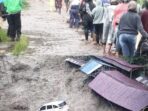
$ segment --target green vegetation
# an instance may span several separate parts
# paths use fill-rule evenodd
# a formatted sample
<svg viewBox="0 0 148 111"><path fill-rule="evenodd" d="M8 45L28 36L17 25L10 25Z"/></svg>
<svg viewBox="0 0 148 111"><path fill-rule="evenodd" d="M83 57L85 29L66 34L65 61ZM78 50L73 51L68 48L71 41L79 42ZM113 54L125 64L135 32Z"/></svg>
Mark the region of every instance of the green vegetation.
<svg viewBox="0 0 148 111"><path fill-rule="evenodd" d="M132 57L121 57L128 62L128 63L140 65L144 65L148 63L148 59L147 56L138 56L134 57L130 58Z"/></svg>
<svg viewBox="0 0 148 111"><path fill-rule="evenodd" d="M13 55L17 56L21 54L22 52L26 50L27 47L29 42L27 37L23 36L20 38L20 41L16 41L18 42L14 43L14 46L12 46L12 51ZM0 29L0 43L10 44L10 39L7 35L7 34L6 30L2 29Z"/></svg>
<svg viewBox="0 0 148 111"><path fill-rule="evenodd" d="M0 42L8 42L9 40L8 36L7 35L6 30L2 29L0 29Z"/></svg>
<svg viewBox="0 0 148 111"><path fill-rule="evenodd" d="M22 5L23 9L28 9L29 8L29 4L27 0L23 0L23 7Z"/></svg>
<svg viewBox="0 0 148 111"><path fill-rule="evenodd" d="M24 36L20 38L20 41L16 42L16 43L12 52L14 54L12 55L18 56L24 51L26 50L29 42L27 37Z"/></svg>
<svg viewBox="0 0 148 111"><path fill-rule="evenodd" d="M138 4L139 2L142 6L144 2L144 1L145 0L138 0Z"/></svg>

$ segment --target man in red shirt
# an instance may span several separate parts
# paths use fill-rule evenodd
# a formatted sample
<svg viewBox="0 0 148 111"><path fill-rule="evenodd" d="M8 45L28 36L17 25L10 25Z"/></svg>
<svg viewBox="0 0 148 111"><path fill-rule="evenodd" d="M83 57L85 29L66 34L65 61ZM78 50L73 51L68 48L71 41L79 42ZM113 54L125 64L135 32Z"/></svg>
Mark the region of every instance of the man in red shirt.
<svg viewBox="0 0 148 111"><path fill-rule="evenodd" d="M146 0L145 3L145 9L141 16L142 23L144 28L147 33L148 31L148 0Z"/></svg>

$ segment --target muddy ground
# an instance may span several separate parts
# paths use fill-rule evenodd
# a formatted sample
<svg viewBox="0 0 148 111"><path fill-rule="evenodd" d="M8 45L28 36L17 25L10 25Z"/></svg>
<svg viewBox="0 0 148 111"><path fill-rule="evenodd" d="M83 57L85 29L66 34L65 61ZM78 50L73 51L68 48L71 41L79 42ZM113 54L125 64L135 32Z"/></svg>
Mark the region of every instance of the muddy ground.
<svg viewBox="0 0 148 111"><path fill-rule="evenodd" d="M29 9L22 12L22 32L30 38L29 46L25 54L18 57L15 57L10 54L6 54L4 58L1 57L0 66L1 70L0 75L0 111L37 111L40 106L45 103L58 100L66 100L70 107L70 111L121 111L121 109L117 107L112 108L110 104L102 99L92 92L84 82L87 77L76 69L69 67L64 61L67 57L72 56L76 57L78 56L101 55L102 53L101 48L90 43L86 43L81 39L84 39L81 28L77 33L75 29L70 29L66 21L67 16L63 8L61 16L57 13L49 11L48 2L47 0L29 0L30 5ZM7 28L6 22L3 28Z"/></svg>

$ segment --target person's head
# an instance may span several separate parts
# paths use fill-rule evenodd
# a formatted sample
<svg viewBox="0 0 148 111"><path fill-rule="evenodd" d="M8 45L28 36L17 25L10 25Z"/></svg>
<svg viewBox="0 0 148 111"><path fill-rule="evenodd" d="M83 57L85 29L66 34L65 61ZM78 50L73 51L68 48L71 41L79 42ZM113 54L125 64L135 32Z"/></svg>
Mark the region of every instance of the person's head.
<svg viewBox="0 0 148 111"><path fill-rule="evenodd" d="M122 3L127 3L131 0L118 0Z"/></svg>
<svg viewBox="0 0 148 111"><path fill-rule="evenodd" d="M137 5L136 1L130 1L128 5L128 10L131 11L136 11L137 7Z"/></svg>
<svg viewBox="0 0 148 111"><path fill-rule="evenodd" d="M110 0L110 4L113 5L117 5L118 4L118 0Z"/></svg>
<svg viewBox="0 0 148 111"><path fill-rule="evenodd" d="M101 0L96 0L96 5L98 6L102 6L103 4Z"/></svg>

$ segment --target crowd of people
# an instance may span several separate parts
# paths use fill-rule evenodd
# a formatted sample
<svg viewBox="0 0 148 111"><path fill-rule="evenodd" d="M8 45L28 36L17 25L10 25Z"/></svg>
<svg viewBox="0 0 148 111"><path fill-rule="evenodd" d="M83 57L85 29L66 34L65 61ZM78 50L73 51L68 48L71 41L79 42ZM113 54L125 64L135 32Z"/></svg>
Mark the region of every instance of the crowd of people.
<svg viewBox="0 0 148 111"><path fill-rule="evenodd" d="M142 6L138 4L136 0L95 0L97 1L89 0L65 0L66 10L69 14L69 27L78 29L81 24L82 24L84 32L85 40L89 42L89 36L92 38L95 43L96 44L101 45L103 48L103 54L108 55L112 55L112 50L115 49L115 51L119 54L130 57L135 56L136 52L136 37L140 32L142 36L142 40L146 38L148 38L148 0L144 0L144 5ZM8 29L7 34L11 39L12 41L19 40L21 36L21 12L23 4L23 0L0 0L0 4L1 3L3 4L5 9L2 9L0 9L2 13L3 11L1 10L3 10L7 11L2 14L2 15L6 15L6 16L8 23ZM55 8L59 13L61 13L62 4L62 0L50 0L50 7L51 9L53 4Z"/></svg>
<svg viewBox="0 0 148 111"><path fill-rule="evenodd" d="M89 35L96 42L95 44L101 45L103 48L103 53L106 55L111 55L114 48L118 55L121 54L121 55L130 57L135 56L136 52L136 39L139 32L142 36L142 40L146 38L148 38L148 0L145 0L143 6L137 3L137 0L105 0L95 0L97 1L89 0L81 0L83 1L77 0L72 0L69 10L70 17L69 20L70 28L79 28L80 24L82 23L83 28L85 37L85 40L88 41L89 39Z"/></svg>

